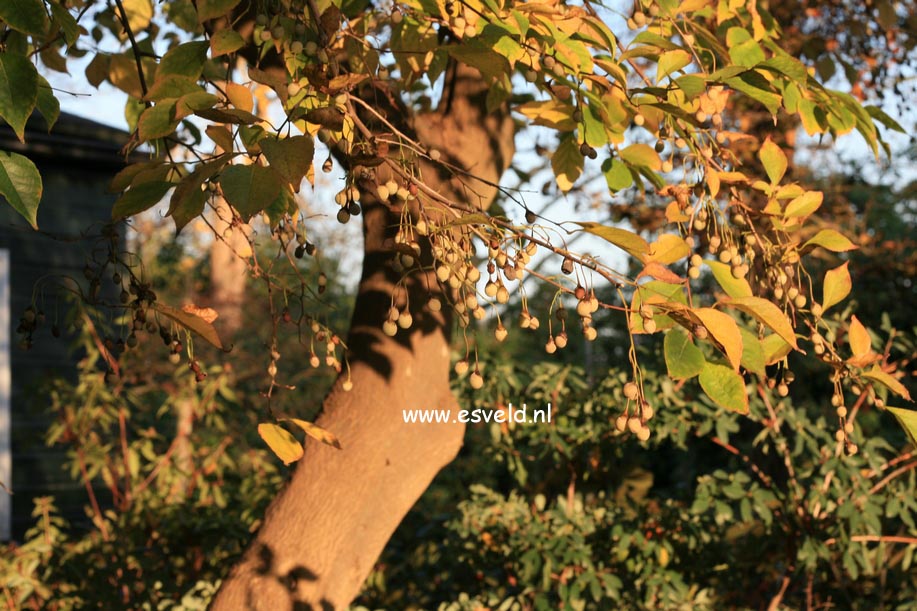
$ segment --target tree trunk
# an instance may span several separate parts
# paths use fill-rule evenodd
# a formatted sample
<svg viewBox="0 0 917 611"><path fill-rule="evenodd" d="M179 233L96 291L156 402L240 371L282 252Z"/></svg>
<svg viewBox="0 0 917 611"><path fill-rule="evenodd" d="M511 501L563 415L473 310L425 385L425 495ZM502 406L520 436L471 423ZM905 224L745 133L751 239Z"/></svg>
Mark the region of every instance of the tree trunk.
<svg viewBox="0 0 917 611"><path fill-rule="evenodd" d="M449 387L449 314L422 310L429 296L440 291L431 272L413 271L407 283L414 325L391 338L381 332L398 276L388 266L392 253L390 241L397 228L399 211L378 200L375 186L390 179L385 164L373 170L350 168L358 176L364 213L365 260L348 341L353 390L344 392L340 378L326 399L318 425L336 434L344 449L340 451L307 438L305 453L288 483L269 508L255 541L224 583L212 605L213 610L268 609L344 609L354 599L392 533L441 468L450 463L462 445L464 424L404 424L402 410L425 408L458 410L457 402ZM494 185L508 165L513 153L513 123L505 109L488 115L483 111L487 86L476 72L459 68L453 80L453 92L447 109L419 116L412 127L399 118L396 125L417 135L422 144L442 151L443 159L468 170L486 182L446 175L437 165L420 163L425 183L441 195L470 206L486 208L497 194ZM428 271L432 262L429 245L423 245L423 265ZM389 157L399 159L399 151L392 150Z"/></svg>

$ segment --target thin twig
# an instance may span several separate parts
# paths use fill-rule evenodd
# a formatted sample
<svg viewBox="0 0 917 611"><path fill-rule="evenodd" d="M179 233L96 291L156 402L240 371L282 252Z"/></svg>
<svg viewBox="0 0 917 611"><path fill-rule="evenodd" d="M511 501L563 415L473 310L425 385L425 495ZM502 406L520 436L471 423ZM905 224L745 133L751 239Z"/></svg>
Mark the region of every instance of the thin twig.
<svg viewBox="0 0 917 611"><path fill-rule="evenodd" d="M146 100L148 91L143 68L141 59L142 55L137 43L135 36L131 28L123 5L122 0L115 0L119 13L119 18L128 36L137 68L139 81L145 104L148 108L152 105L150 101Z"/></svg>

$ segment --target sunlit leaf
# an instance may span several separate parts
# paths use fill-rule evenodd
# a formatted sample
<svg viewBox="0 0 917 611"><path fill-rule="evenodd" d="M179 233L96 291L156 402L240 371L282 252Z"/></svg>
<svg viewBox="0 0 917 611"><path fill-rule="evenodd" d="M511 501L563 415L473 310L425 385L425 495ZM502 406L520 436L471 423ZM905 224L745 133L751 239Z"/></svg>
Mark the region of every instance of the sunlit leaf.
<svg viewBox="0 0 917 611"><path fill-rule="evenodd" d="M863 376L880 383L896 394L909 401L911 400L911 395L905 386L896 378L881 369L878 365L874 365L872 369L864 373Z"/></svg>
<svg viewBox="0 0 917 611"><path fill-rule="evenodd" d="M278 425L271 423L262 423L258 425L258 433L264 441L281 461L286 465L299 460L304 454L304 450L301 444L290 432Z"/></svg>
<svg viewBox="0 0 917 611"><path fill-rule="evenodd" d="M821 206L823 199L823 193L819 191L807 191L806 193L791 201L787 206L784 215L787 218L797 218L809 216Z"/></svg>
<svg viewBox="0 0 917 611"><path fill-rule="evenodd" d="M780 336L775 333L766 336L760 341L764 354L765 362L768 366L774 364L782 360L793 350L793 346L788 343Z"/></svg>
<svg viewBox="0 0 917 611"><path fill-rule="evenodd" d="M721 262L713 260L704 260L704 265L708 266L712 271L717 282L726 294L733 298L742 298L752 296L753 292L751 286L745 278L736 278L732 273L730 266Z"/></svg>
<svg viewBox="0 0 917 611"><path fill-rule="evenodd" d="M654 261L666 265L674 263L690 255L691 251L684 239L677 235L667 233L659 236L656 241L649 245L649 253L647 257L647 261Z"/></svg>
<svg viewBox="0 0 917 611"><path fill-rule="evenodd" d="M826 273L823 285L823 297L821 305L825 312L832 306L840 302L848 296L852 288L852 283L848 268L848 264L846 261L844 264L834 269L830 270Z"/></svg>
<svg viewBox="0 0 917 611"><path fill-rule="evenodd" d="M291 422L303 430L309 436L325 444L329 445L338 449L342 448L341 444L337 437L330 432L315 425L307 421L295 418L285 418L280 421Z"/></svg>
<svg viewBox="0 0 917 611"><path fill-rule="evenodd" d="M803 247L810 246L819 246L833 252L844 252L857 249L858 247L846 237L835 230L831 229L825 229L820 231L813 237L803 244Z"/></svg>
<svg viewBox="0 0 917 611"><path fill-rule="evenodd" d="M666 333L664 341L664 357L669 376L676 379L686 379L699 375L704 368L705 362L702 350L696 346L686 332L679 327L674 327Z"/></svg>
<svg viewBox="0 0 917 611"><path fill-rule="evenodd" d="M868 331L865 326L861 323L855 315L852 316L848 332L848 339L852 352L855 357L861 357L867 355L872 351L871 344L871 339Z"/></svg>
<svg viewBox="0 0 917 611"><path fill-rule="evenodd" d="M762 344L758 337L744 328L740 328L743 342L743 349L741 361L741 366L748 371L763 376L765 375L766 358Z"/></svg>
<svg viewBox="0 0 917 611"><path fill-rule="evenodd" d="M724 301L725 304L738 309L750 315L771 329L793 347L798 347L794 329L788 316L776 305L769 300L757 297L741 297Z"/></svg>
<svg viewBox="0 0 917 611"><path fill-rule="evenodd" d="M761 147L759 151L759 157L773 186L781 181L786 171L788 162L786 156L780 147L768 138Z"/></svg>
<svg viewBox="0 0 917 611"><path fill-rule="evenodd" d="M699 380L701 387L710 399L719 406L734 412L743 413L748 413L748 398L743 377L736 371L728 366L707 362L700 373Z"/></svg>
<svg viewBox="0 0 917 611"><path fill-rule="evenodd" d="M891 412L899 422L906 432L913 445L917 447L917 410L912 410L893 407L887 407L887 410Z"/></svg>
<svg viewBox="0 0 917 611"><path fill-rule="evenodd" d="M631 231L590 222L577 222L587 232L596 235L624 250L636 258L642 260L644 256L648 254L650 248L646 240L637 234Z"/></svg>
<svg viewBox="0 0 917 611"><path fill-rule="evenodd" d="M710 336L720 345L730 364L737 371L740 365L743 348L742 338L737 323L730 315L712 308L694 308L689 311L708 331Z"/></svg>

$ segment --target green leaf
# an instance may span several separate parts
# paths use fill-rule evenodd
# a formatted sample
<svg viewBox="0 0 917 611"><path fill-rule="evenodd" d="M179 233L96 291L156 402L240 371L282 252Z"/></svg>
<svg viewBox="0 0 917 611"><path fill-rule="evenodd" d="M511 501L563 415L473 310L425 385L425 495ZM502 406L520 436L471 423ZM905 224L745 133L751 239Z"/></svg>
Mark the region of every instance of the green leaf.
<svg viewBox="0 0 917 611"><path fill-rule="evenodd" d="M147 210L159 202L174 185L166 181L150 181L140 183L132 187L114 203L112 213L112 220L119 220Z"/></svg>
<svg viewBox="0 0 917 611"><path fill-rule="evenodd" d="M686 379L699 375L703 369L705 364L703 353L693 342L686 332L679 327L674 327L666 333L664 341L664 356L669 376L675 379Z"/></svg>
<svg viewBox="0 0 917 611"><path fill-rule="evenodd" d="M314 142L310 136L295 136L281 139L267 138L260 141L261 150L273 169L292 185L295 192L299 192L301 183L311 167L313 162L314 150Z"/></svg>
<svg viewBox="0 0 917 611"><path fill-rule="evenodd" d="M295 418L285 418L279 420L283 422L291 422L300 428L308 435L321 442L334 447L338 449L342 449L341 444L337 437L328 431L319 427L314 424L307 421Z"/></svg>
<svg viewBox="0 0 917 611"><path fill-rule="evenodd" d="M68 9L56 2L50 2L49 5L51 9L54 22L59 25L63 34L68 47L72 47L79 38L80 34L80 28L75 18Z"/></svg>
<svg viewBox="0 0 917 611"><path fill-rule="evenodd" d="M149 141L168 136L174 132L180 121L174 118L176 104L173 99L172 101L159 103L152 107L146 109L140 117L138 124L138 134L141 140L145 141Z"/></svg>
<svg viewBox="0 0 917 611"><path fill-rule="evenodd" d="M830 229L826 229L820 231L812 238L803 244L803 247L812 246L820 246L832 252L844 252L860 248L854 244L846 237L835 230Z"/></svg>
<svg viewBox="0 0 917 611"><path fill-rule="evenodd" d="M175 119L180 120L197 112L211 108L217 104L220 100L215 95L202 90L186 94L179 98L176 102Z"/></svg>
<svg viewBox="0 0 917 611"><path fill-rule="evenodd" d="M225 349L218 334L212 324L203 318L192 313L176 309L157 301L152 303L150 307L167 317L171 319L183 327L193 332L212 345L221 350Z"/></svg>
<svg viewBox="0 0 917 611"><path fill-rule="evenodd" d="M777 185L781 180L785 174L788 164L786 156L778 145L768 138L761 147L759 151L759 157L771 182L772 185Z"/></svg>
<svg viewBox="0 0 917 611"><path fill-rule="evenodd" d="M0 19L13 29L23 33L39 36L45 33L48 23L44 5L40 0L1 0L0 5Z"/></svg>
<svg viewBox="0 0 917 611"><path fill-rule="evenodd" d="M740 66L751 67L756 65L766 59L764 52L758 42L754 40L749 32L743 28L739 27L732 27L727 31L726 41L729 48L729 56L733 63Z"/></svg>
<svg viewBox="0 0 917 611"><path fill-rule="evenodd" d="M263 210L272 203L279 193L282 183L282 179L276 171L260 165L235 165L226 169L222 174L220 182L225 199L236 209L245 221Z"/></svg>
<svg viewBox="0 0 917 611"><path fill-rule="evenodd" d="M735 77L729 78L724 81L727 85L764 105L772 115L777 113L780 107L783 98L769 89L770 85L765 78L754 70L748 70Z"/></svg>
<svg viewBox="0 0 917 611"><path fill-rule="evenodd" d="M710 399L719 406L734 412L743 413L748 413L748 398L743 377L731 368L727 366L706 362L699 376L699 380L701 387Z"/></svg>
<svg viewBox="0 0 917 611"><path fill-rule="evenodd" d="M39 84L38 93L36 101L36 107L43 117L50 132L60 115L60 104L57 98L56 98L50 85L44 77L39 74Z"/></svg>
<svg viewBox="0 0 917 611"><path fill-rule="evenodd" d="M0 117L8 123L13 129L20 141L24 141L24 133L27 120L34 110L38 96L39 76L35 66L25 57L14 52L1 52L0 57Z"/></svg>
<svg viewBox="0 0 917 611"><path fill-rule="evenodd" d="M797 82L805 83L807 75L805 66L800 61L785 53L781 53L761 63L758 67L777 72L784 75Z"/></svg>
<svg viewBox="0 0 917 611"><path fill-rule="evenodd" d="M610 191L614 193L623 189L630 187L634 181L633 176L627 166L622 162L614 158L608 158L603 162L602 169L604 174Z"/></svg>
<svg viewBox="0 0 917 611"><path fill-rule="evenodd" d="M772 330L793 347L798 347L793 326L786 314L776 305L767 299L748 296L750 297L736 298L723 302L728 305L736 308L750 315Z"/></svg>
<svg viewBox="0 0 917 611"><path fill-rule="evenodd" d="M660 170L661 166L661 161L658 154L653 148L646 144L640 143L631 145L620 151L620 155L623 160L628 163L637 166L646 167L656 171Z"/></svg>
<svg viewBox="0 0 917 611"><path fill-rule="evenodd" d="M913 410L908 410L889 406L886 409L892 413L906 432L913 445L917 446L917 411Z"/></svg>
<svg viewBox="0 0 917 611"><path fill-rule="evenodd" d="M214 58L224 55L234 53L244 46L244 41L240 34L232 29L223 29L213 34L210 41L211 56Z"/></svg>
<svg viewBox="0 0 917 611"><path fill-rule="evenodd" d="M274 453L286 466L302 458L304 451L302 446L298 440L288 431L278 425L270 423L262 423L258 425L258 432L261 437Z"/></svg>
<svg viewBox="0 0 917 611"><path fill-rule="evenodd" d="M735 278L732 273L730 266L721 262L712 260L704 260L704 264L711 269L717 282L723 290L729 297L736 298L750 297L753 293L752 289L748 281L743 278Z"/></svg>
<svg viewBox="0 0 917 611"><path fill-rule="evenodd" d="M583 171L584 163L584 159L574 138L570 137L565 137L561 141L551 158L551 165L555 175L558 187L562 192L566 192L570 190Z"/></svg>
<svg viewBox="0 0 917 611"><path fill-rule="evenodd" d="M878 107L869 105L864 107L869 116L887 128L902 133L906 133L904 129L900 124Z"/></svg>
<svg viewBox="0 0 917 611"><path fill-rule="evenodd" d="M822 305L823 311L827 311L832 306L840 302L848 296L852 288L852 283L848 268L849 262L845 262L844 264L834 269L830 270L826 273L823 285L823 294Z"/></svg>
<svg viewBox="0 0 917 611"><path fill-rule="evenodd" d="M203 212L205 202L210 193L203 188L204 183L225 167L229 160L228 156L220 155L217 159L200 164L192 173L184 178L176 187L170 200L170 206L166 216L171 216L176 225L176 233L180 232L188 223Z"/></svg>
<svg viewBox="0 0 917 611"><path fill-rule="evenodd" d="M189 77L177 75L168 75L159 77L147 93L145 100L157 102L168 99L175 99L187 94L204 90L196 81L197 80Z"/></svg>
<svg viewBox="0 0 917 611"><path fill-rule="evenodd" d="M510 66L507 59L479 40L474 39L470 42L466 42L460 46L448 46L449 55L455 59L479 70L481 74L492 79L496 79L511 72Z"/></svg>
<svg viewBox="0 0 917 611"><path fill-rule="evenodd" d="M872 369L864 373L864 377L868 378L880 383L896 394L909 401L912 399L906 387L896 378L881 369L878 365L874 365Z"/></svg>
<svg viewBox="0 0 917 611"><path fill-rule="evenodd" d="M695 75L686 75L675 79L675 83L681 88L685 95L686 99L690 100L702 94L706 91L707 83L703 77Z"/></svg>
<svg viewBox="0 0 917 611"><path fill-rule="evenodd" d="M692 57L690 53L681 49L675 49L664 53L660 56L657 66L657 74L656 79L658 83L665 77L683 68L692 62Z"/></svg>
<svg viewBox="0 0 917 611"><path fill-rule="evenodd" d="M766 365L765 354L761 342L758 337L746 329L740 327L743 343L743 349L741 361L741 366L748 371L762 376L766 373L765 369Z"/></svg>
<svg viewBox="0 0 917 611"><path fill-rule="evenodd" d="M28 221L33 228L37 230L37 212L43 189L41 177L35 165L29 159L19 154L0 150L0 193L13 208Z"/></svg>
<svg viewBox="0 0 917 611"><path fill-rule="evenodd" d="M192 41L173 47L163 57L157 70L157 81L168 76L181 76L196 79L201 75L207 56L209 45L207 41Z"/></svg>
<svg viewBox="0 0 917 611"><path fill-rule="evenodd" d="M577 222L585 231L602 238L607 241L624 250L636 258L640 260L649 253L649 244L640 236L634 232L593 222Z"/></svg>
<svg viewBox="0 0 917 611"><path fill-rule="evenodd" d="M673 284L655 280L639 285L633 294L630 311L628 313L628 328L635 333L645 333L644 321L639 311L643 305L663 304L663 309L654 310L653 322L657 325L657 330L662 331L673 327L676 323L669 315L661 313L665 309L685 305L687 301L683 285L679 284Z"/></svg>
<svg viewBox="0 0 917 611"><path fill-rule="evenodd" d="M199 24L207 21L221 17L227 14L239 4L240 0L198 0L196 4Z"/></svg>

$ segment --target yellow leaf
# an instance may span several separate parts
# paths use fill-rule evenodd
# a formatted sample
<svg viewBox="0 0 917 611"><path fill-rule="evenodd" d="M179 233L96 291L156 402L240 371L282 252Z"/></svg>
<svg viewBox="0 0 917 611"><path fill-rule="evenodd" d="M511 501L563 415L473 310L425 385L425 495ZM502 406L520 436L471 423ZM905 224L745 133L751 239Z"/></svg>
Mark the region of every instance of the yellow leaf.
<svg viewBox="0 0 917 611"><path fill-rule="evenodd" d="M792 350L792 346L788 344L785 340L775 333L767 336L761 340L761 345L764 352L766 365L772 365L784 359Z"/></svg>
<svg viewBox="0 0 917 611"><path fill-rule="evenodd" d="M829 229L825 229L820 231L813 237L804 243L803 247L810 246L820 246L832 252L845 252L859 248L846 237L835 230Z"/></svg>
<svg viewBox="0 0 917 611"><path fill-rule="evenodd" d="M308 435L321 442L334 447L338 449L342 448L341 444L337 437L328 431L317 426L307 421L295 418L288 418L280 420L293 423L304 431Z"/></svg>
<svg viewBox="0 0 917 611"><path fill-rule="evenodd" d="M725 303L738 309L752 316L775 332L790 345L794 348L798 348L793 326L786 314L772 302L762 298L750 296L728 300Z"/></svg>
<svg viewBox="0 0 917 611"><path fill-rule="evenodd" d="M857 357L861 357L867 355L872 351L871 344L871 339L867 330L854 314L851 320L850 327L848 332L849 342L853 355Z"/></svg>
<svg viewBox="0 0 917 611"><path fill-rule="evenodd" d="M844 264L827 272L824 279L822 306L824 312L832 306L840 302L848 296L852 287L852 283L848 269L848 264L846 261Z"/></svg>
<svg viewBox="0 0 917 611"><path fill-rule="evenodd" d="M289 431L275 424L269 423L262 423L258 425L258 432L261 437L274 453L287 465L300 459L304 453L303 447Z"/></svg>
<svg viewBox="0 0 917 611"><path fill-rule="evenodd" d="M677 201L672 201L667 206L665 212L666 218L669 223L682 223L690 220L690 217L683 212Z"/></svg>
<svg viewBox="0 0 917 611"><path fill-rule="evenodd" d="M635 233L627 230L607 226L591 222L577 222L586 232L591 233L600 237L624 250L636 258L642 260L649 251L649 245L642 237Z"/></svg>
<svg viewBox="0 0 917 611"><path fill-rule="evenodd" d="M786 156L778 145L768 138L761 147L759 151L759 157L771 182L772 186L778 184L783 177L786 171L788 162Z"/></svg>
<svg viewBox="0 0 917 611"><path fill-rule="evenodd" d="M809 191L794 199L788 204L783 216L787 218L797 218L809 216L821 206L823 199L823 193L819 191Z"/></svg>
<svg viewBox="0 0 917 611"><path fill-rule="evenodd" d="M643 143L640 143L631 145L620 151L620 158L631 165L647 167L655 171L660 171L662 162L660 158L653 148Z"/></svg>
<svg viewBox="0 0 917 611"><path fill-rule="evenodd" d="M249 88L239 84L228 82L225 90L230 103L236 108L248 112L252 112L254 107L253 95Z"/></svg>
<svg viewBox="0 0 917 611"><path fill-rule="evenodd" d="M708 331L710 335L721 347L729 362L737 372L739 368L743 349L742 336L735 320L729 315L712 308L697 308L688 310Z"/></svg>
<svg viewBox="0 0 917 611"><path fill-rule="evenodd" d="M528 117L536 125L540 125L563 131L568 131L576 129L577 125L571 116L574 110L572 106L552 98L548 100L527 102L516 107L516 111Z"/></svg>
<svg viewBox="0 0 917 611"><path fill-rule="evenodd" d="M666 283L675 284L683 284L684 280L665 266L655 261L648 261L643 270L638 274L637 279L649 276Z"/></svg>
<svg viewBox="0 0 917 611"><path fill-rule="evenodd" d="M897 379L890 374L882 370L878 365L874 365L870 371L863 373L864 377L874 380L882 384L895 393L904 398L910 401L911 397L906 387Z"/></svg>
<svg viewBox="0 0 917 611"><path fill-rule="evenodd" d="M893 414L907 433L913 445L917 445L917 411L891 407L886 408Z"/></svg>
<svg viewBox="0 0 917 611"><path fill-rule="evenodd" d="M665 265L671 264L689 255L691 251L684 239L677 235L673 234L663 234L653 243L649 247L649 254L647 258L647 262L653 261Z"/></svg>

